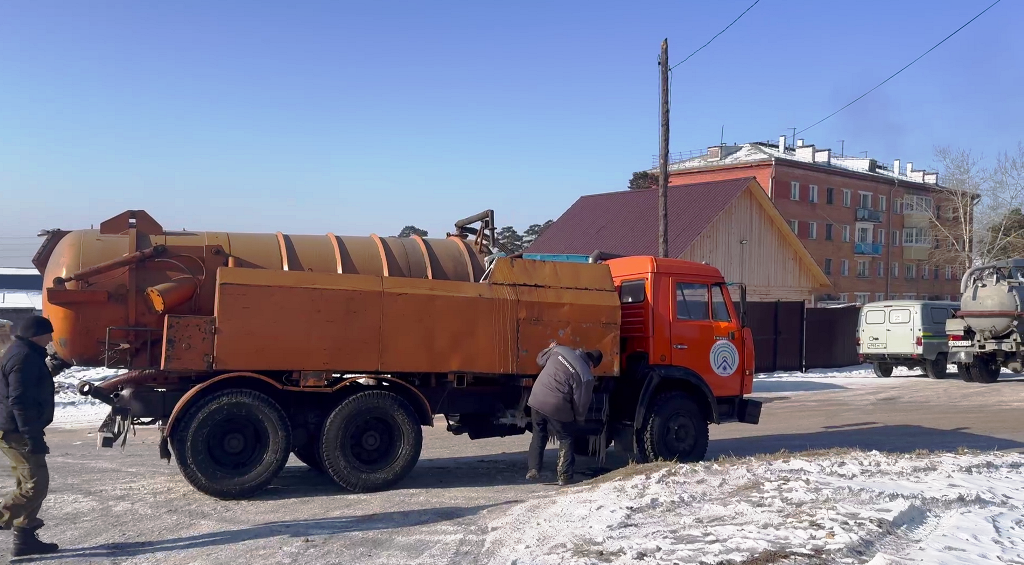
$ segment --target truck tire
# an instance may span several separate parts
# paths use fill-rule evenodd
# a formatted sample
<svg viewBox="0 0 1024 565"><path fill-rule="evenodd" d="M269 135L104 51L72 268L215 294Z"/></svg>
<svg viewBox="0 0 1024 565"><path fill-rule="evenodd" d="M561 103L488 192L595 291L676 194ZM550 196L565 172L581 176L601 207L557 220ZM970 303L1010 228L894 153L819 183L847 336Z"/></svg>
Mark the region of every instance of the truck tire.
<svg viewBox="0 0 1024 565"><path fill-rule="evenodd" d="M274 400L256 391L244 389L229 389L214 393L197 401L175 427L172 444L176 461L185 479L200 492L220 499L238 499L250 497L266 487L277 477L286 464L291 449L291 429L286 414Z"/></svg>
<svg viewBox="0 0 1024 565"><path fill-rule="evenodd" d="M967 363L956 363L957 372L961 379L965 382L973 382L973 376Z"/></svg>
<svg viewBox="0 0 1024 565"><path fill-rule="evenodd" d="M658 396L652 407L647 413L640 431L638 444L641 462L651 462L661 460L683 462L697 462L703 460L709 446L709 424L703 413L690 395L682 392L667 392Z"/></svg>
<svg viewBox="0 0 1024 565"><path fill-rule="evenodd" d="M925 369L925 374L932 379L944 379L947 375L947 353L939 353L934 360L926 360Z"/></svg>
<svg viewBox="0 0 1024 565"><path fill-rule="evenodd" d="M887 378L891 377L894 369L894 365L886 363L873 363L873 370L876 377L883 378Z"/></svg>
<svg viewBox="0 0 1024 565"><path fill-rule="evenodd" d="M404 399L394 393L378 390L357 393L343 402L327 418L321 435L320 448L325 471L341 486L355 492L370 492L385 489L397 483L409 474L419 460L422 444L422 432L416 412Z"/></svg>
<svg viewBox="0 0 1024 565"><path fill-rule="evenodd" d="M988 384L996 382L999 376L1001 368L998 360L980 356L976 356L970 365L970 370L973 382Z"/></svg>

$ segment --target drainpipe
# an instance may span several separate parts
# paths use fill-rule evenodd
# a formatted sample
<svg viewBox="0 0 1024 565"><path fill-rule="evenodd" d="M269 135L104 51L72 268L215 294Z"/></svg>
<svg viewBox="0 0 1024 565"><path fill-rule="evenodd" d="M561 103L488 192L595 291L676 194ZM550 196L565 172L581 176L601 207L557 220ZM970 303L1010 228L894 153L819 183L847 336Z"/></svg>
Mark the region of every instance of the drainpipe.
<svg viewBox="0 0 1024 565"><path fill-rule="evenodd" d="M894 187L890 189L888 207L888 224L887 228L890 236L890 241L887 250L887 262L890 269L892 264L891 259L891 253L894 245L894 241L892 238L892 219L895 203L893 198L894 192L898 187L898 176L895 180ZM890 299L890 284L893 277L891 271L886 278L886 300Z"/></svg>

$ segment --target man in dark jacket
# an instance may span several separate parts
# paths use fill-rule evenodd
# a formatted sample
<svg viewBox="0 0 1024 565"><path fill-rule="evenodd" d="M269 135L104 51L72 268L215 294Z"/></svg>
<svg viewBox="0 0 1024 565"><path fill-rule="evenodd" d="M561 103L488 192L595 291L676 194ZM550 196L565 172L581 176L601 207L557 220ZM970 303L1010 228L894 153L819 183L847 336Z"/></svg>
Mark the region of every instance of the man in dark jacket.
<svg viewBox="0 0 1024 565"><path fill-rule="evenodd" d="M528 459L529 469L527 479L534 480L538 478L542 465L544 452L550 433L559 441L559 451L557 471L559 485L568 484L572 479L575 460L573 448L573 440L576 424L585 420L592 397L594 381L591 369L599 365L603 357L600 350L573 349L553 343L538 355L537 362L543 368L533 386L528 402L532 415L532 438Z"/></svg>
<svg viewBox="0 0 1024 565"><path fill-rule="evenodd" d="M49 475L45 457L49 451L44 439L44 429L53 421L55 383L46 362L46 347L52 340L53 327L48 320L40 316L31 316L20 324L14 341L7 349L0 363L0 450L9 459L16 482L15 491L4 497L0 505L0 529L14 529L13 557L56 552L57 544L41 542L35 535L44 522L37 517L49 487Z"/></svg>

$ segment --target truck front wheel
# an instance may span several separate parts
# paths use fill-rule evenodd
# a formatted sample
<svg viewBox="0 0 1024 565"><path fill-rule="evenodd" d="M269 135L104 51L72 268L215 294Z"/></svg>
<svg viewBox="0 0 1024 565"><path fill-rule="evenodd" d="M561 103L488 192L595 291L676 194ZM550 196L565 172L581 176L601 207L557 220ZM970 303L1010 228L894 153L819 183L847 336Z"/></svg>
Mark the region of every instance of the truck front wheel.
<svg viewBox="0 0 1024 565"><path fill-rule="evenodd" d="M947 353L939 353L934 360L925 360L925 372L928 377L934 379L942 379L947 377Z"/></svg>
<svg viewBox="0 0 1024 565"><path fill-rule="evenodd" d="M224 499L237 499L250 497L269 485L285 466L291 449L291 430L286 414L274 400L256 391L243 389L230 389L214 393L197 401L173 430L173 446L176 461L185 479L196 489L208 495Z"/></svg>
<svg viewBox="0 0 1024 565"><path fill-rule="evenodd" d="M356 394L341 403L330 415L325 423L320 443L321 457L325 471L340 485L355 492L367 492L385 489L397 483L410 473L418 461L422 445L422 431L414 409L400 396L386 391L372 390Z"/></svg>
<svg viewBox="0 0 1024 565"><path fill-rule="evenodd" d="M976 356L970 365L970 372L974 382L988 384L996 382L1000 373L1001 367L997 359L993 357L983 356Z"/></svg>
<svg viewBox="0 0 1024 565"><path fill-rule="evenodd" d="M699 462L705 457L709 443L709 426L706 418L691 396L682 392L667 392L659 396L645 417L639 436L639 454L643 462L662 460L685 462Z"/></svg>

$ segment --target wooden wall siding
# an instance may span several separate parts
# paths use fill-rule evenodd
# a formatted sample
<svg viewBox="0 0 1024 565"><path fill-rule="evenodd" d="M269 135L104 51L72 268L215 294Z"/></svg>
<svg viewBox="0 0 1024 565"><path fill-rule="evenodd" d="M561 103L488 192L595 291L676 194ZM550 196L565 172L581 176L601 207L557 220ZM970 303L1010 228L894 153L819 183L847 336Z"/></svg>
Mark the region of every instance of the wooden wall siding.
<svg viewBox="0 0 1024 565"><path fill-rule="evenodd" d="M809 267L799 259L797 253L776 223L771 220L763 207L747 189L716 218L696 241L682 254L680 258L700 262L705 261L721 270L726 280L748 284L748 299L752 290L760 300L809 300L818 286ZM739 244L744 238L749 242L745 245Z"/></svg>

